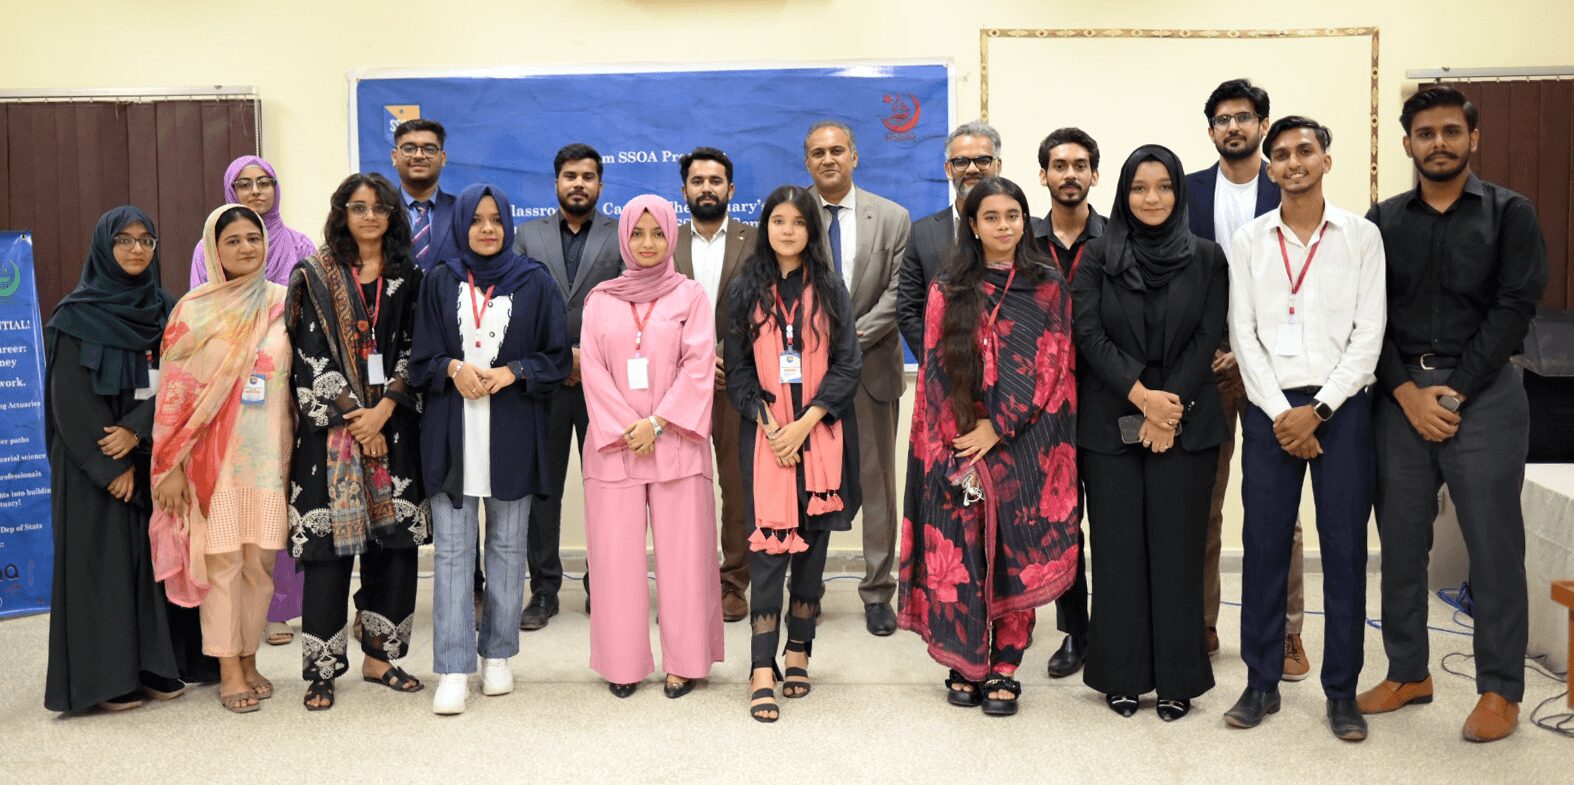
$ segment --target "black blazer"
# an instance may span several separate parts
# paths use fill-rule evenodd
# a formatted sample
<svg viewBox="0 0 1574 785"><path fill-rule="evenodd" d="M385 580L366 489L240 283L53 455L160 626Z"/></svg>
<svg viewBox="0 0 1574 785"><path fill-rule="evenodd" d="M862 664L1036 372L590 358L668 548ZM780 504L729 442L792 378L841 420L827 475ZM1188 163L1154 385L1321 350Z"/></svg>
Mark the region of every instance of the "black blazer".
<svg viewBox="0 0 1574 785"><path fill-rule="evenodd" d="M942 269L950 249L955 243L955 228L952 206L948 205L943 209L913 222L899 272L899 281L897 310L900 331L914 357L921 357L923 350L924 318L929 288Z"/></svg>
<svg viewBox="0 0 1574 785"><path fill-rule="evenodd" d="M1232 238L1215 238L1214 233L1214 198L1220 165L1216 163L1211 167L1186 175L1188 196L1188 215L1191 231L1197 236L1223 244L1230 242ZM1280 188L1268 178L1266 161L1261 161L1259 167L1254 217L1260 216L1279 206L1281 199Z"/></svg>
<svg viewBox="0 0 1574 785"><path fill-rule="evenodd" d="M1074 336L1079 356L1077 446L1099 452L1118 453L1129 448L1120 439L1118 418L1141 411L1126 398L1145 366L1146 340L1143 293L1132 291L1108 276L1105 263L1106 245L1102 238L1092 242L1072 285ZM1168 285L1161 390L1177 394L1184 404L1183 429L1176 443L1191 453L1220 445L1227 436L1223 410L1211 364L1224 332L1228 305L1228 274L1224 254L1216 243L1198 239L1195 257Z"/></svg>

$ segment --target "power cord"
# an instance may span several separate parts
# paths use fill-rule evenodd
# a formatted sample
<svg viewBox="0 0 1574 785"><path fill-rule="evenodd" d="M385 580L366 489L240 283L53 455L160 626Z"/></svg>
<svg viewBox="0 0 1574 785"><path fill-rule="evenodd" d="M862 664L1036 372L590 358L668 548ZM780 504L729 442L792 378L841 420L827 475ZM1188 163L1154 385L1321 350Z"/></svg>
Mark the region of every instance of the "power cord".
<svg viewBox="0 0 1574 785"><path fill-rule="evenodd" d="M1567 738L1574 738L1574 711L1543 715L1543 711L1556 701L1563 701L1569 696L1569 690L1565 690L1538 703L1530 714L1530 721L1537 727ZM1526 656L1527 670L1558 683L1566 683L1567 672L1554 671L1544 663L1546 655ZM1450 661L1474 661L1475 655L1458 652L1454 652L1444 656L1441 662L1442 669L1446 672L1474 682L1475 674L1457 670L1450 666Z"/></svg>

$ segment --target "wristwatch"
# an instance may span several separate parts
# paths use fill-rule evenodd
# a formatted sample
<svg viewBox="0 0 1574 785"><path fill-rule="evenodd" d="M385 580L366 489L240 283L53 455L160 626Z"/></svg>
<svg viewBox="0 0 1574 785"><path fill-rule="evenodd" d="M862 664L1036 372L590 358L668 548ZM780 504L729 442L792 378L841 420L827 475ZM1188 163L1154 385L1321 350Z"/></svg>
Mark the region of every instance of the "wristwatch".
<svg viewBox="0 0 1574 785"><path fill-rule="evenodd" d="M1325 403L1321 401L1317 401L1313 406L1314 413L1320 421L1325 422L1331 419L1334 414L1334 410Z"/></svg>
<svg viewBox="0 0 1574 785"><path fill-rule="evenodd" d="M660 437L664 433L664 429L655 416L651 416L647 418L653 427L655 436Z"/></svg>

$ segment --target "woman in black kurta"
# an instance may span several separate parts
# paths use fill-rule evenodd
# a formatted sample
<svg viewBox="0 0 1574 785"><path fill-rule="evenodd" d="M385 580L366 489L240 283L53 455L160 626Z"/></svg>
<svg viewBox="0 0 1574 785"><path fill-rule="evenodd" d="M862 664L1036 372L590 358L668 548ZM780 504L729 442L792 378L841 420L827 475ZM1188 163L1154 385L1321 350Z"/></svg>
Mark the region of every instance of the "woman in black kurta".
<svg viewBox="0 0 1574 785"><path fill-rule="evenodd" d="M291 375L299 414L291 471L291 554L304 568L302 675L310 684L305 701L308 710L328 709L334 702L333 681L348 669L345 605L356 555L361 561L361 589L356 595L363 678L406 693L420 690L420 682L389 662L408 651L416 595L417 547L429 541L430 515L420 472L419 394L407 381L420 271L412 262L410 226L393 185L379 174L353 174L334 191L324 232L325 245L292 272L286 315L294 355Z"/></svg>
<svg viewBox="0 0 1574 785"><path fill-rule="evenodd" d="M139 707L145 693L160 700L177 697L184 691L171 642L163 590L154 580L147 529L150 514L149 449L154 409L156 352L173 300L160 286L154 222L140 209L123 205L99 218L78 287L60 302L46 328L46 434L50 459L55 556L45 706L52 711L77 712L96 706L112 710Z"/></svg>
<svg viewBox="0 0 1574 785"><path fill-rule="evenodd" d="M757 245L730 288L727 299L734 307L725 344L728 395L741 416L739 450L750 536L752 641L751 716L764 723L778 719L773 686L781 674L775 663L786 581L788 597L785 698L801 698L810 692L807 667L812 648L830 532L848 530L861 504L854 398L861 371L861 356L850 297L822 244L817 202L805 190L783 185L765 200ZM795 466L795 505L762 498L756 466L756 441L761 435L770 440L770 453ZM824 465L811 456L815 444L834 444L827 434L840 426L840 476L810 480L805 470ZM802 383L791 383L765 378L781 368L761 368L760 357L775 367L778 353L795 352L802 356ZM769 415L777 399L768 389L784 389L791 398L787 417ZM779 510L785 506L795 511L794 519L771 528L766 506Z"/></svg>

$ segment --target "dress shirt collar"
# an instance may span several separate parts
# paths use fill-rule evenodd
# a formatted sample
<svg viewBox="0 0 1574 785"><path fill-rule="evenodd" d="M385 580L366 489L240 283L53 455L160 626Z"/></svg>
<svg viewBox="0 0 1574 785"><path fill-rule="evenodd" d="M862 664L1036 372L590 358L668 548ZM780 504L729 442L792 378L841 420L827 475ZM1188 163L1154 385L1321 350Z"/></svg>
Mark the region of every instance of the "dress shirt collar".
<svg viewBox="0 0 1574 785"><path fill-rule="evenodd" d="M844 208L844 212L838 215L848 215L856 213L856 197L857 189L854 185L843 198L839 205L834 205L826 200L823 194L818 194L818 199L822 208L829 206L837 206Z"/></svg>
<svg viewBox="0 0 1574 785"><path fill-rule="evenodd" d="M712 244L716 242L725 240L729 229L729 216L724 215L721 225L710 239L706 239L697 229L695 224L691 220L690 225L690 230L694 239L707 245Z"/></svg>
<svg viewBox="0 0 1574 785"><path fill-rule="evenodd" d="M1485 197L1485 189L1479 177L1473 171L1468 174L1460 200L1456 200L1454 204L1450 206L1449 210L1454 209L1467 194L1480 199ZM1425 201L1421 193L1422 184L1418 182L1414 188L1408 192L1405 207L1421 207L1431 211L1432 209Z"/></svg>
<svg viewBox="0 0 1574 785"><path fill-rule="evenodd" d="M1352 213L1341 209L1329 202L1325 198L1322 218L1317 228L1312 234L1314 240L1329 224L1342 230L1347 228L1349 221L1357 217ZM1271 219L1266 222L1265 229L1271 231L1276 229L1282 231L1287 241L1299 245L1306 246L1282 219L1282 205L1269 212Z"/></svg>

